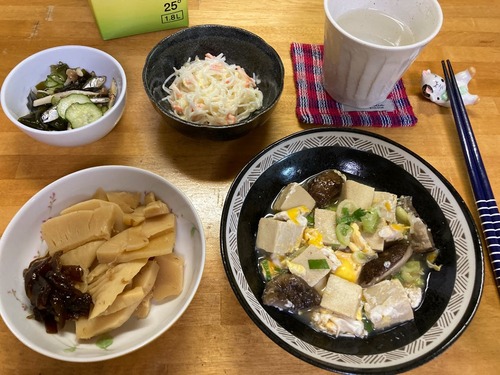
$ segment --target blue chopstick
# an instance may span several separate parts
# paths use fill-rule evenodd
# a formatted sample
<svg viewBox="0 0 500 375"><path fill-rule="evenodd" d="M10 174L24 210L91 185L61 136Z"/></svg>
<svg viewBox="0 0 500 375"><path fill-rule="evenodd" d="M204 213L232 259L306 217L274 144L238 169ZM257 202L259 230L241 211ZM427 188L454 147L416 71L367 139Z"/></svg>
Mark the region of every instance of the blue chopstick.
<svg viewBox="0 0 500 375"><path fill-rule="evenodd" d="M471 183L482 228L489 254L489 256L497 287L500 293L500 215L496 201L487 175L465 106L462 99L451 63L448 59L447 61L442 63L448 94L454 118L462 148L464 154Z"/></svg>

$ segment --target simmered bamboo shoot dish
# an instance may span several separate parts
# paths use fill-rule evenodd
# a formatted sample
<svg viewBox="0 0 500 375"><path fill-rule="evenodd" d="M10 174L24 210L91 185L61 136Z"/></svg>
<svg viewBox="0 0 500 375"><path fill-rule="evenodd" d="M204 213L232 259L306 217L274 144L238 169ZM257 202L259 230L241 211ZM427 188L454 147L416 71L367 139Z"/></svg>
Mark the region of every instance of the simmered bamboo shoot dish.
<svg viewBox="0 0 500 375"><path fill-rule="evenodd" d="M168 206L151 192L143 196L137 192L105 191L99 188L92 198L66 208L60 214L45 221L41 228L41 236L47 247L47 254L34 260L24 272L25 289L32 305L34 318L44 323L48 333L57 333L68 320L74 320L76 325L76 336L80 339L89 339L117 328L134 316L141 319L147 317L153 301L159 302L179 295L183 288L184 259L174 251L176 231L176 218Z"/></svg>

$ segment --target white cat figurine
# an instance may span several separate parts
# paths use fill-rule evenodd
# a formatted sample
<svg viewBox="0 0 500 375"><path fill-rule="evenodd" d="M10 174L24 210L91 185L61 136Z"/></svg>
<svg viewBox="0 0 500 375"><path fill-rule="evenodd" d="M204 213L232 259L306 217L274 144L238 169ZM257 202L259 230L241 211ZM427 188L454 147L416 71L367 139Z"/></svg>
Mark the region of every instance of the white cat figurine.
<svg viewBox="0 0 500 375"><path fill-rule="evenodd" d="M446 89L446 85L444 79L438 75L433 73L429 70L424 70L422 73L422 81L421 85L423 94L426 98L439 105L447 107L450 107L449 98ZM468 90L468 82L472 79L476 72L475 67L471 67L454 75L455 76L464 104L467 105L476 104L479 100L479 96L470 94Z"/></svg>

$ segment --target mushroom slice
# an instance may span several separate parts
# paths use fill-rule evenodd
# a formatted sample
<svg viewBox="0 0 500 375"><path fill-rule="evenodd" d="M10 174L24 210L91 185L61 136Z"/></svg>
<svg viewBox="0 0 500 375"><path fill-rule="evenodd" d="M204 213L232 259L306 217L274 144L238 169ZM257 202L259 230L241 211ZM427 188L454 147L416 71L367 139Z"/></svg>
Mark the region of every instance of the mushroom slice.
<svg viewBox="0 0 500 375"><path fill-rule="evenodd" d="M384 249L384 251L379 253L377 258L370 261L364 265L359 275L358 282L362 287L365 287L373 285L386 278L399 270L413 254L413 250L408 240L399 240L393 242Z"/></svg>
<svg viewBox="0 0 500 375"><path fill-rule="evenodd" d="M330 170L326 170L316 175L307 181L307 191L315 200L319 208L324 208L329 206L336 202L340 196L346 178L341 172L332 169Z"/></svg>
<svg viewBox="0 0 500 375"><path fill-rule="evenodd" d="M314 288L309 286L303 279L290 273L284 273L277 276L267 283L263 293L262 300L265 305L276 307L280 310L290 312L295 312L304 308L308 308L319 305L321 301L321 296Z"/></svg>
<svg viewBox="0 0 500 375"><path fill-rule="evenodd" d="M399 204L406 212L408 216L407 219L410 226L410 234L409 239L414 252L417 253L424 253L434 251L435 249L434 241L430 230L427 225L419 216L412 202L412 197L408 196L402 196L399 200Z"/></svg>

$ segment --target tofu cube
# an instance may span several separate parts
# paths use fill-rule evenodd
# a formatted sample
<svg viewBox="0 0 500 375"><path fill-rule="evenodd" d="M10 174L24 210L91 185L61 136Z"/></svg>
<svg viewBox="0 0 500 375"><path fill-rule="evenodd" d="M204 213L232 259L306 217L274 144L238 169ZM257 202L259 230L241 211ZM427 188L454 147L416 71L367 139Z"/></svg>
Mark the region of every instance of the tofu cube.
<svg viewBox="0 0 500 375"><path fill-rule="evenodd" d="M324 244L328 246L336 245L340 245L337 238L335 229L336 225L336 212L331 210L323 209L316 208L314 212L314 227L321 233Z"/></svg>
<svg viewBox="0 0 500 375"><path fill-rule="evenodd" d="M272 209L276 211L285 211L295 207L301 206L305 206L311 211L313 210L316 204L314 199L300 184L296 183L291 183L284 187L281 191L272 206Z"/></svg>
<svg viewBox="0 0 500 375"><path fill-rule="evenodd" d="M265 251L279 255L284 255L291 252L299 246L303 235L304 227L296 224L290 221L283 221L274 219L270 217L264 217L259 220L256 242L256 247Z"/></svg>
<svg viewBox="0 0 500 375"><path fill-rule="evenodd" d="M374 193L375 189L372 187L352 180L348 180L343 184L340 200L348 199L354 202L357 207L365 209L371 207L373 200Z"/></svg>
<svg viewBox="0 0 500 375"><path fill-rule="evenodd" d="M356 320L357 319L360 308L362 292L362 287L357 284L353 283L335 275L330 275L327 285L324 291L320 306L330 310L337 315Z"/></svg>
<svg viewBox="0 0 500 375"><path fill-rule="evenodd" d="M374 285L364 289L363 294L365 302L364 307L367 318L373 323L374 328L380 330L391 326L400 323L410 320L414 318L411 302L404 288L399 280L395 279L391 280L385 280Z"/></svg>
<svg viewBox="0 0 500 375"><path fill-rule="evenodd" d="M383 228L386 224L382 221L381 220L377 229L376 229L374 233L363 232L363 237L368 244L371 248L373 250L379 252L383 251L385 242L384 238L379 235L379 230Z"/></svg>
<svg viewBox="0 0 500 375"><path fill-rule="evenodd" d="M313 245L310 245L297 256L289 262L290 266L289 268L290 272L300 277L304 280L312 287L316 285L321 280L330 273L331 269L337 267L328 257L324 255L320 248ZM326 262L328 268L311 269L309 263L310 259L313 262Z"/></svg>
<svg viewBox="0 0 500 375"><path fill-rule="evenodd" d="M396 223L396 213L397 199L397 195L391 193L385 192L381 192L375 191L373 196L372 207L377 207L381 218L385 219L388 223Z"/></svg>

